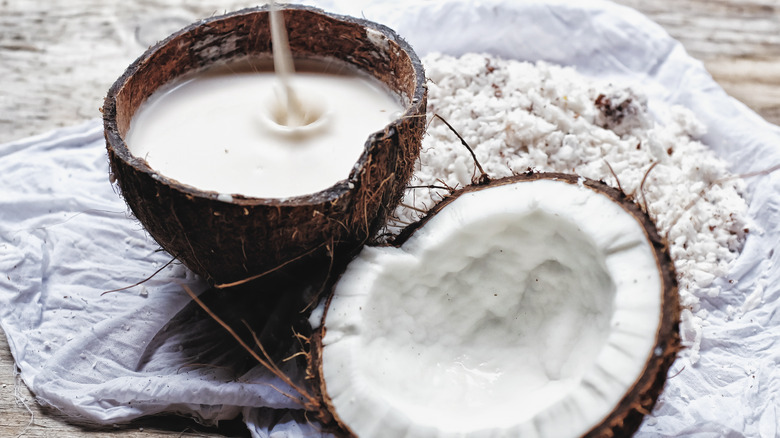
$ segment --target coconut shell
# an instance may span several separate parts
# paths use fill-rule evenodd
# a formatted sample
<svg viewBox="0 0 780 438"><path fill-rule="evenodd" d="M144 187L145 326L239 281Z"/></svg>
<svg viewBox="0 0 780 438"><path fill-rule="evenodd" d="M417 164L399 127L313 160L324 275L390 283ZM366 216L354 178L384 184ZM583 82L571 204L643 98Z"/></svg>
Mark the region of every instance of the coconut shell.
<svg viewBox="0 0 780 438"><path fill-rule="evenodd" d="M584 431L583 438L631 436L640 426L644 416L651 412L659 395L662 391L670 368L681 348L679 330L680 306L676 275L666 242L658 233L654 222L633 200L621 191L608 186L604 183L569 174L528 172L517 175L466 187L453 193L428 211L426 216L402 231L392 245L399 247L441 210L463 194L501 185L512 184L545 179L560 181L585 187L607 196L635 218L644 230L648 241L652 246L662 286L662 308L653 351L649 351L645 366L638 378L611 412L605 414L603 420L589 431ZM327 386L322 373L322 341L326 329L327 303L321 326L312 336L311 349L310 373L317 381L318 396L322 401L322 406L328 411L327 415L319 414L325 418L332 418L347 436L355 436L338 416L327 392Z"/></svg>
<svg viewBox="0 0 780 438"><path fill-rule="evenodd" d="M250 278L314 253L330 257L350 253L374 235L401 199L405 185L411 176L425 126L426 95L425 76L420 60L407 43L388 28L365 20L329 14L317 9L299 6L281 7L287 25L290 48L294 58L341 60L378 79L404 101L405 110L402 116L365 140L364 150L350 174L322 192L285 199L261 199L232 194L232 200L227 202L215 192L202 191L159 174L142 159L133 156L124 141L133 115L144 101L162 86L186 74L199 71L216 63L249 58L271 58L272 52L269 18L267 8L252 8L200 21L176 33L152 47L130 66L109 90L103 109L104 128L111 171L119 185L122 195L136 217L159 244L189 268L214 284L224 284Z"/></svg>

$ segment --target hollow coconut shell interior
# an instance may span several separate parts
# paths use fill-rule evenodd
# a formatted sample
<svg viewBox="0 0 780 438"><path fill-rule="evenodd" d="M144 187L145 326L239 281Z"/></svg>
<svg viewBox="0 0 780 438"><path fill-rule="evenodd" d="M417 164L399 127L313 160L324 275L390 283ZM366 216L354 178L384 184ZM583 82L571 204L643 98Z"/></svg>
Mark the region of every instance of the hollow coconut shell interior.
<svg viewBox="0 0 780 438"><path fill-rule="evenodd" d="M363 151L350 174L327 189L313 194L284 199L264 199L233 195L227 199L215 192L202 191L159 174L142 159L131 154L124 140L135 111L159 88L187 74L199 71L218 63L247 58L270 58L272 51L269 18L266 8L248 9L200 21L174 34L151 48L132 64L110 89L102 109L111 173L118 183L123 197L137 218L160 245L192 270L214 284L226 284L246 279L279 267L290 261L318 254L324 258L351 252L374 235L401 198L404 187L411 175L425 127L426 93L424 69L412 48L389 28L365 20L326 13L314 8L299 6L280 7L286 21L290 48L294 58L340 60L380 80L405 103L402 116L367 138Z"/></svg>
<svg viewBox="0 0 780 438"><path fill-rule="evenodd" d="M392 246L364 248L336 283L312 342L311 371L319 383L322 418L333 418L347 434L362 437L387 436L452 436L607 437L631 435L653 407L680 346L678 328L680 308L675 273L667 248L651 220L630 198L600 182L562 174L528 173L462 189L435 206L424 219L406 229Z"/></svg>

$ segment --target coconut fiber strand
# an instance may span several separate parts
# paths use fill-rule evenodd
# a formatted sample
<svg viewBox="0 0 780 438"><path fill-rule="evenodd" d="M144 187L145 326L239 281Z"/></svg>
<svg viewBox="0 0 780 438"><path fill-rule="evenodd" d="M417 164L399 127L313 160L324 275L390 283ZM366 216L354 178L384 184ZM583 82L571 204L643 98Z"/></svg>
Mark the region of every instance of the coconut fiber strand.
<svg viewBox="0 0 780 438"><path fill-rule="evenodd" d="M141 281L171 261L128 213L126 206L109 181L102 127L97 121L0 146L0 321L23 379L43 403L53 405L77 421L110 424L161 412L173 412L213 421L243 415L255 436L267 436L272 431L292 431L294 436L313 433L291 400L269 387L268 382L285 391L285 385L251 362L204 313L191 304L182 284L201 294L207 285L175 262L142 286L104 295L100 293ZM661 28L632 10L599 1L568 6L558 2L465 1L425 2L367 2L359 8L345 2L320 2L331 10L361 16L388 25L404 36L421 56L436 50L453 56L468 52L486 52L508 58L572 65L583 74L640 86L647 94L651 113L661 121L672 103L688 107L708 129L700 140L733 166L735 174L757 171L780 163L780 131L722 92L698 62L690 58ZM701 335L699 357L694 365L684 351L674 366L654 412L646 418L637 436L774 436L779 429L777 416L780 373L777 368L780 333L780 272L774 263L780 255L771 249L780 241L780 176L772 174L747 179L746 192L752 224L742 251L726 276L713 282L711 295L704 293L696 326L684 327L683 336ZM216 297L210 302L220 309L227 307ZM287 371L294 375L300 371L291 366Z"/></svg>

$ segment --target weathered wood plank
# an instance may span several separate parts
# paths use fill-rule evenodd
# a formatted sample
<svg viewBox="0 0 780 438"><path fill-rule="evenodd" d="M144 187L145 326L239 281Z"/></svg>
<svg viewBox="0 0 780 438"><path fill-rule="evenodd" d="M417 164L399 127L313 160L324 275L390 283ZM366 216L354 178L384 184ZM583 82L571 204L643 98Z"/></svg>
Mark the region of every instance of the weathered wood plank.
<svg viewBox="0 0 780 438"><path fill-rule="evenodd" d="M0 143L99 117L99 108L106 90L124 68L150 44L195 19L242 7L253 6L258 2L233 0L220 2L219 9L203 0L148 0L140 2L122 2L118 0L70 0L56 5L36 0L0 0ZM724 89L773 123L780 124L780 3L776 0L659 0L652 2L637 0L619 0L618 2L638 9L660 24L684 45L691 54L701 60ZM86 429L69 423L55 413L40 408L24 386L15 387L14 367L5 337L0 331L0 436L51 437L100 436L154 437L189 436L235 436L244 433L238 424L223 425L219 430L205 430L188 421L169 418L150 420L117 429L100 430ZM35 421L30 425L31 416L22 401L33 411Z"/></svg>
<svg viewBox="0 0 780 438"><path fill-rule="evenodd" d="M658 23L675 38L680 41L691 55L702 61L715 80L731 95L744 103L771 123L780 124L780 0L696 0L662 1L620 0L616 2L639 10Z"/></svg>
<svg viewBox="0 0 780 438"><path fill-rule="evenodd" d="M156 0L145 2L128 2L91 0L72 0L53 9L34 0L5 0L0 6L0 75L0 143L96 117L106 90L127 65L149 44L197 18L224 11L254 5L249 1L224 1L218 10L204 2L185 2L173 0ZM702 59L717 80L722 81L727 90L772 122L780 122L775 116L780 110L776 101L769 101L764 88L749 87L755 72L766 67L780 65L780 6L777 1L757 0L712 1L698 0L644 2L639 0L623 0L622 3L639 9L662 25L696 57ZM740 69L730 68L726 78L721 73L723 63L739 59ZM763 75L763 80L776 84L780 79L777 75Z"/></svg>

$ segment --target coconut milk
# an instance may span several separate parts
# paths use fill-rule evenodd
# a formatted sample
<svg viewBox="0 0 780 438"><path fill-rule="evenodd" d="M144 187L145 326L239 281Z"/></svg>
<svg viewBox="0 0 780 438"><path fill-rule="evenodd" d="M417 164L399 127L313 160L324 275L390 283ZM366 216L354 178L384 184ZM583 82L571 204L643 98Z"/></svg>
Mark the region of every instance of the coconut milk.
<svg viewBox="0 0 780 438"><path fill-rule="evenodd" d="M342 62L332 61L307 65L289 79L308 112L300 128L286 126L283 107L275 95L277 79L269 65L251 64L230 64L204 72L152 96L134 116L125 140L134 156L145 159L153 169L166 176L202 190L264 198L285 198L318 192L346 179L363 151L367 138L400 115L401 103L376 80L358 74Z"/></svg>
<svg viewBox="0 0 780 438"><path fill-rule="evenodd" d="M294 65L283 17L275 2L271 1L269 5L269 13L271 32L271 36L273 43L272 48L274 63L274 70L278 79L279 93L278 99L279 103L279 110L277 114L281 117L276 121L280 124L291 127L297 127L307 124L305 119L306 111L296 91L290 83L290 78L294 72Z"/></svg>

